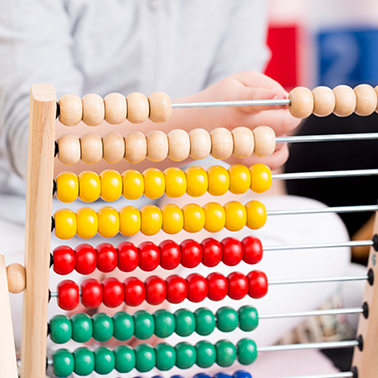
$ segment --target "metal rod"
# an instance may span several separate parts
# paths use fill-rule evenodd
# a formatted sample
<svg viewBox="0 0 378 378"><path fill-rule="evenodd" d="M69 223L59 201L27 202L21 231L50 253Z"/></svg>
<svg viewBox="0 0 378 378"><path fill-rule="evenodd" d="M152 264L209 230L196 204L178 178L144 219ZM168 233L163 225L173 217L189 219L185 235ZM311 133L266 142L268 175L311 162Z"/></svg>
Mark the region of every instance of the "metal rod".
<svg viewBox="0 0 378 378"><path fill-rule="evenodd" d="M334 309L320 310L308 311L292 313L265 314L259 314L259 319L271 319L291 317L301 317L316 316L335 315L352 314L363 313L363 308L343 308L339 309Z"/></svg>
<svg viewBox="0 0 378 378"><path fill-rule="evenodd" d="M232 101L228 101L206 102L179 103L172 103L172 109L183 108L197 108L218 107L222 107L245 106L284 106L289 105L291 101L288 99L267 99L265 100L254 100Z"/></svg>
<svg viewBox="0 0 378 378"><path fill-rule="evenodd" d="M351 340L349 341L327 342L300 344L277 345L262 347L258 347L257 350L259 352L286 351L290 350L317 349L349 348L354 347L359 345L359 342L355 340Z"/></svg>
<svg viewBox="0 0 378 378"><path fill-rule="evenodd" d="M267 211L267 216L278 215L287 215L304 214L327 213L342 213L365 212L374 212L378 210L378 205L365 205L363 206L351 206L333 207L329 207L313 209L307 209L285 210L273 210Z"/></svg>
<svg viewBox="0 0 378 378"><path fill-rule="evenodd" d="M280 251L289 250L306 249L310 249L333 248L347 247L366 246L373 246L373 240L363 240L361 241L355 241L332 243L313 244L293 245L289 245L269 246L263 247L263 252L270 251Z"/></svg>
<svg viewBox="0 0 378 378"><path fill-rule="evenodd" d="M369 278L367 274L363 276L348 276L336 277L314 278L284 280L280 280L268 281L269 286L273 285L292 284L316 283L334 282L353 281L367 280Z"/></svg>
<svg viewBox="0 0 378 378"><path fill-rule="evenodd" d="M286 378L339 378L354 377L354 376L353 372L342 372L340 373L327 374L315 375L298 376L288 377L283 377Z"/></svg>
<svg viewBox="0 0 378 378"><path fill-rule="evenodd" d="M314 135L296 136L280 137L276 137L276 143L291 143L314 142L322 142L333 141L370 140L378 139L378 133L357 133L355 134L343 134L321 135Z"/></svg>

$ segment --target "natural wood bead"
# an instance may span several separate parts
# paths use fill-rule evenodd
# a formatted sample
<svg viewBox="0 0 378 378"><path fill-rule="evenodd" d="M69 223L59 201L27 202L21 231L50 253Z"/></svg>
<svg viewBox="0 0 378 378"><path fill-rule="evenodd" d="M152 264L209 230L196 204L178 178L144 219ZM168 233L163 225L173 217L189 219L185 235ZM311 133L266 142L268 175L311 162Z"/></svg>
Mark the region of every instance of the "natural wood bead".
<svg viewBox="0 0 378 378"><path fill-rule="evenodd" d="M188 133L181 129L177 129L169 132L167 136L168 140L168 155L171 160L176 161L182 161L189 157L190 149L190 139Z"/></svg>
<svg viewBox="0 0 378 378"><path fill-rule="evenodd" d="M149 103L150 111L149 117L151 121L158 123L166 122L170 118L172 111L172 106L170 97L166 93L162 92L153 92L148 98Z"/></svg>
<svg viewBox="0 0 378 378"><path fill-rule="evenodd" d="M259 157L266 157L271 155L275 150L276 144L274 131L270 127L264 126L259 126L253 130L254 137L255 143L255 147L254 154Z"/></svg>
<svg viewBox="0 0 378 378"><path fill-rule="evenodd" d="M238 127L234 129L233 128L232 132L234 148L233 151L233 155L238 158L247 158L253 153L254 149L254 137L252 132L249 128L243 127Z"/></svg>
<svg viewBox="0 0 378 378"><path fill-rule="evenodd" d="M149 132L146 136L147 142L147 157L150 161L154 162L158 162L162 161L167 157L168 153L168 139L165 133L158 130Z"/></svg>
<svg viewBox="0 0 378 378"><path fill-rule="evenodd" d="M103 155L103 148L102 141L101 137L97 134L93 133L87 133L80 138L81 152L81 160L87 164L93 164L97 163L102 159Z"/></svg>
<svg viewBox="0 0 378 378"><path fill-rule="evenodd" d="M71 165L75 164L80 160L81 156L81 150L79 138L75 135L69 134L63 134L57 139L59 153L58 154L58 159L63 163L67 165Z"/></svg>
<svg viewBox="0 0 378 378"><path fill-rule="evenodd" d="M361 116L367 116L372 114L376 110L377 106L377 95L373 87L369 85L365 84L361 84L354 88L354 90L356 97L356 106L355 113Z"/></svg>
<svg viewBox="0 0 378 378"><path fill-rule="evenodd" d="M142 161L146 158L147 152L147 143L145 135L140 132L131 131L133 132L127 132L124 136L125 146L125 157L128 162L133 163L138 163Z"/></svg>
<svg viewBox="0 0 378 378"><path fill-rule="evenodd" d="M328 87L320 86L315 88L314 88L312 92L314 97L314 107L313 114L319 117L324 117L330 115L334 111L336 102L334 92Z"/></svg>
<svg viewBox="0 0 378 378"><path fill-rule="evenodd" d="M60 98L59 102L60 110L59 120L63 125L68 126L74 126L81 122L83 113L82 108L82 102L80 97L76 95L72 94L67 94Z"/></svg>
<svg viewBox="0 0 378 378"><path fill-rule="evenodd" d="M230 157L233 151L233 140L231 132L227 129L223 128L215 128L210 133L212 149L211 150L211 154L214 158L221 159L226 159Z"/></svg>
<svg viewBox="0 0 378 378"><path fill-rule="evenodd" d="M82 98L83 116L83 121L86 125L91 126L97 126L103 122L105 116L105 112L104 101L99 95L95 94L87 94Z"/></svg>
<svg viewBox="0 0 378 378"><path fill-rule="evenodd" d="M6 268L8 284L8 289L10 293L15 294L21 293L21 292L25 290L26 286L26 275L25 268L21 265L17 263L13 263L15 264L11 264Z"/></svg>
<svg viewBox="0 0 378 378"><path fill-rule="evenodd" d="M120 161L124 158L125 154L125 143L123 137L119 133L111 132L103 136L102 140L103 146L103 158L106 162L111 163L116 163Z"/></svg>
<svg viewBox="0 0 378 378"><path fill-rule="evenodd" d="M378 84L374 89L376 93L378 99ZM378 103L377 105L376 112L378 112Z"/></svg>
<svg viewBox="0 0 378 378"><path fill-rule="evenodd" d="M149 103L147 97L141 93L136 92L129 94L126 98L128 111L127 116L128 121L136 124L144 122L149 116Z"/></svg>
<svg viewBox="0 0 378 378"><path fill-rule="evenodd" d="M113 125L122 124L120 123L124 122L127 116L127 106L125 97L121 94L117 93L112 93L107 95L104 99L105 113L105 121Z"/></svg>
<svg viewBox="0 0 378 378"><path fill-rule="evenodd" d="M189 132L190 142L190 155L192 158L197 160L204 159L210 155L211 151L211 138L209 133L205 130L200 128L196 128Z"/></svg>
<svg viewBox="0 0 378 378"><path fill-rule="evenodd" d="M302 87L295 87L289 94L289 98L291 102L289 106L289 110L292 116L298 118L305 118L311 115L313 111L314 107L314 98L312 92L308 88Z"/></svg>
<svg viewBox="0 0 378 378"><path fill-rule="evenodd" d="M355 93L351 87L344 85L339 85L333 89L335 97L336 103L335 108L333 113L340 117L345 117L351 115L355 111L356 107L356 97Z"/></svg>

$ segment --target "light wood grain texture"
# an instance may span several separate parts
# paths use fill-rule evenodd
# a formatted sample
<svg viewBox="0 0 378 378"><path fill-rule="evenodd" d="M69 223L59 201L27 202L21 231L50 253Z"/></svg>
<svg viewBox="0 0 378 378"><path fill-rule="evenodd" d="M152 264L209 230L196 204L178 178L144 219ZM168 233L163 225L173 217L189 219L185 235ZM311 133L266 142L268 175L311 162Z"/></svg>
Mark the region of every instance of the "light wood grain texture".
<svg viewBox="0 0 378 378"><path fill-rule="evenodd" d="M378 84L374 89L376 93L378 99ZM378 112L378 103L377 105L376 112Z"/></svg>
<svg viewBox="0 0 378 378"><path fill-rule="evenodd" d="M125 147L125 157L128 162L133 163L138 163L142 161L146 158L147 152L147 143L145 135L140 132L129 132L124 135Z"/></svg>
<svg viewBox="0 0 378 378"><path fill-rule="evenodd" d="M190 156L194 159L198 160L203 159L210 155L211 151L211 138L209 133L205 130L200 128L196 128L189 132L190 142Z"/></svg>
<svg viewBox="0 0 378 378"><path fill-rule="evenodd" d="M328 87L322 86L314 88L312 92L314 97L314 107L313 114L319 117L324 117L330 115L334 111L336 102L335 100L335 96L332 90Z"/></svg>
<svg viewBox="0 0 378 378"><path fill-rule="evenodd" d="M170 117L172 113L172 106L170 97L166 93L162 92L153 92L148 98L149 103L150 111L149 117L151 121L158 123L166 122Z"/></svg>
<svg viewBox="0 0 378 378"><path fill-rule="evenodd" d="M117 93L112 93L107 95L104 99L105 113L105 121L111 124L115 125L120 124L126 120L127 114L127 105L125 97L121 94Z"/></svg>
<svg viewBox="0 0 378 378"><path fill-rule="evenodd" d="M68 94L61 97L59 101L60 111L59 121L66 126L74 126L81 122L83 113L82 112L82 101L80 97L72 94Z"/></svg>
<svg viewBox="0 0 378 378"><path fill-rule="evenodd" d="M155 130L150 132L146 135L147 145L147 157L150 161L155 162L159 162L165 160L168 155L168 139L165 133L159 130Z"/></svg>
<svg viewBox="0 0 378 378"><path fill-rule="evenodd" d="M247 158L253 153L254 149L254 137L252 132L249 128L243 127L238 127L232 130L233 142L234 146L233 149L233 155L238 158Z"/></svg>
<svg viewBox="0 0 378 378"><path fill-rule="evenodd" d="M101 137L97 134L93 133L87 133L80 138L81 154L81 160L87 164L93 164L97 163L102 159L103 155L103 148L102 141Z"/></svg>
<svg viewBox="0 0 378 378"><path fill-rule="evenodd" d="M91 126L97 126L102 123L105 117L105 108L103 99L99 95L95 94L87 94L82 98L83 116L83 121L86 125Z"/></svg>
<svg viewBox="0 0 378 378"><path fill-rule="evenodd" d="M334 111L334 114L340 117L345 117L351 115L355 111L356 107L356 97L355 93L351 87L344 85L339 85L333 89L335 97L336 103Z"/></svg>
<svg viewBox="0 0 378 378"><path fill-rule="evenodd" d="M102 139L103 147L103 158L106 162L111 163L116 163L120 161L124 158L125 154L125 143L123 137L119 133L111 132L104 135Z"/></svg>
<svg viewBox="0 0 378 378"><path fill-rule="evenodd" d="M189 157L190 149L190 139L188 133L180 129L176 129L169 132L167 136L168 138L168 144L169 146L168 151L168 155L171 160L176 161L182 161Z"/></svg>
<svg viewBox="0 0 378 378"><path fill-rule="evenodd" d="M225 128L217 128L210 131L211 143L212 147L211 150L211 154L214 158L221 159L226 159L232 155L233 149L233 140L231 132Z"/></svg>
<svg viewBox="0 0 378 378"><path fill-rule="evenodd" d="M149 116L149 103L147 98L143 93L135 92L130 94L126 97L128 113L127 114L127 119L132 123L138 124L144 122Z"/></svg>
<svg viewBox="0 0 378 378"><path fill-rule="evenodd" d="M269 127L265 126L259 126L253 130L255 145L254 154L259 157L266 157L271 155L275 150L276 143L275 140L275 134L273 130Z"/></svg>
<svg viewBox="0 0 378 378"><path fill-rule="evenodd" d="M20 293L25 290L26 286L26 272L24 267L20 264L15 263L10 265L6 267L7 277L8 288L10 293L16 294Z"/></svg>
<svg viewBox="0 0 378 378"><path fill-rule="evenodd" d="M59 153L58 154L58 160L67 165L71 165L76 164L80 160L81 156L81 151L80 142L79 138L75 135L71 134L63 134L57 139Z"/></svg>
<svg viewBox="0 0 378 378"><path fill-rule="evenodd" d="M302 87L295 87L289 94L289 99L291 100L291 104L289 106L289 110L292 116L298 118L305 118L311 115L313 111L314 107L314 98L312 92L308 88Z"/></svg>
<svg viewBox="0 0 378 378"><path fill-rule="evenodd" d="M372 114L376 110L377 106L377 95L373 87L369 85L365 84L361 84L354 88L354 90L356 97L356 104L355 113L361 116L367 116Z"/></svg>
<svg viewBox="0 0 378 378"><path fill-rule="evenodd" d="M56 106L56 97L54 87L48 84L32 85L30 92L29 132L27 178L25 240L25 263L27 282L27 288L24 293L23 301L23 318L21 364L21 378L40 378L45 376L46 364L47 307L48 303L48 292L50 252L53 173Z"/></svg>

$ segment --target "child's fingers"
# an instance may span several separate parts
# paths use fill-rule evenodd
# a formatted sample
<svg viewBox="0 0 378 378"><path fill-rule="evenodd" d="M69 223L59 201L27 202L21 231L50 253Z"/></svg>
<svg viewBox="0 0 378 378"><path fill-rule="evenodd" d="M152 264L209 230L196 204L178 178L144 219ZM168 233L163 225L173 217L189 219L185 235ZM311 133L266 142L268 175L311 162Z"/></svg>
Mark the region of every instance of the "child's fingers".
<svg viewBox="0 0 378 378"><path fill-rule="evenodd" d="M248 87L255 88L262 88L273 91L279 92L283 92L287 95L288 94L284 89L278 82L261 73L248 71L233 75L233 77L243 84Z"/></svg>

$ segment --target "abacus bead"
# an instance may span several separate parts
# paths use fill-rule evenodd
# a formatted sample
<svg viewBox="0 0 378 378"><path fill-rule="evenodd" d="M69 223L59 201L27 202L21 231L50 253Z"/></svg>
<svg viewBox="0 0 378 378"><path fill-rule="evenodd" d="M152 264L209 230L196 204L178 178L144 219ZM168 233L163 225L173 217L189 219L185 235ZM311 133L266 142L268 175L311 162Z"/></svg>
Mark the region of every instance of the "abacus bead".
<svg viewBox="0 0 378 378"><path fill-rule="evenodd" d="M127 107L127 117L128 121L132 123L137 124L144 122L148 117L150 112L149 107L149 103L146 96L139 92L135 92L130 94L126 97Z"/></svg>
<svg viewBox="0 0 378 378"><path fill-rule="evenodd" d="M165 281L161 278L157 276L150 276L146 279L145 283L146 291L146 300L149 304L154 305L158 305L162 303L166 298L166 286Z"/></svg>
<svg viewBox="0 0 378 378"><path fill-rule="evenodd" d="M130 339L134 334L135 327L134 324L134 318L128 313L124 311L120 311L113 315L114 331L113 335L115 339L119 340L120 341L125 341Z"/></svg>
<svg viewBox="0 0 378 378"><path fill-rule="evenodd" d="M251 229L258 229L264 226L266 222L267 216L265 207L261 202L253 200L249 202L245 205L247 214L247 224L245 225Z"/></svg>
<svg viewBox="0 0 378 378"><path fill-rule="evenodd" d="M81 152L81 159L84 163L89 164L93 164L98 163L102 159L103 153L103 148L102 141L101 137L97 134L93 133L87 133L80 138Z"/></svg>
<svg viewBox="0 0 378 378"><path fill-rule="evenodd" d="M194 197L198 197L203 195L207 192L209 185L208 174L203 168L199 167L188 167L185 172L187 181L187 195Z"/></svg>
<svg viewBox="0 0 378 378"><path fill-rule="evenodd" d="M125 154L125 142L122 136L119 133L111 132L106 134L102 137L103 147L103 158L106 162L111 163L115 163L119 162L124 158Z"/></svg>
<svg viewBox="0 0 378 378"><path fill-rule="evenodd" d="M377 95L373 87L369 85L365 84L361 84L354 88L354 90L356 97L356 106L355 113L361 116L367 116L372 114L376 110L377 106Z"/></svg>
<svg viewBox="0 0 378 378"><path fill-rule="evenodd" d="M216 359L216 351L215 346L207 341L201 340L203 341L198 342L195 347L196 349L196 356L197 354L196 364L201 368L207 368L211 366L215 363ZM199 377L200 374L198 374L194 377L202 378L206 378L205 377ZM206 377L210 377L206 375Z"/></svg>
<svg viewBox="0 0 378 378"><path fill-rule="evenodd" d="M139 250L139 267L144 271L152 271L156 269L159 265L160 259L160 251L158 247L153 243L148 241L141 243L138 248Z"/></svg>
<svg viewBox="0 0 378 378"><path fill-rule="evenodd" d="M128 242L123 242L119 244L117 248L118 252L118 267L121 271L126 272L130 272L134 270L139 264L139 253L138 248L133 245L132 243Z"/></svg>
<svg viewBox="0 0 378 378"><path fill-rule="evenodd" d="M230 183L230 187L229 189L231 193L236 194L243 194L247 192L251 185L251 175L249 170L246 166L239 164L231 165L228 170Z"/></svg>
<svg viewBox="0 0 378 378"><path fill-rule="evenodd" d="M149 236L157 234L161 230L162 226L162 212L157 206L153 205L146 205L140 210L141 216L141 232L145 235Z"/></svg>
<svg viewBox="0 0 378 378"><path fill-rule="evenodd" d="M74 370L74 361L73 354L69 351L66 349L59 349L55 351L54 351L52 355L53 363L53 373L58 377L66 377L72 374Z"/></svg>
<svg viewBox="0 0 378 378"><path fill-rule="evenodd" d="M155 162L159 162L165 160L168 155L169 146L168 145L168 139L165 133L159 130L150 131L146 136L147 144L147 157L150 161Z"/></svg>
<svg viewBox="0 0 378 378"><path fill-rule="evenodd" d="M205 158L210 155L211 150L212 146L210 134L205 130L200 128L196 128L189 132L190 142L190 155L193 159L200 160Z"/></svg>
<svg viewBox="0 0 378 378"><path fill-rule="evenodd" d="M252 132L249 128L243 127L238 127L234 129L233 128L232 132L234 148L233 151L233 155L238 158L246 158L253 154L254 148L254 137Z"/></svg>
<svg viewBox="0 0 378 378"><path fill-rule="evenodd" d="M335 96L336 102L335 108L334 110L334 114L340 117L345 117L351 115L355 111L356 107L356 97L355 93L351 87L344 85L339 85L332 90Z"/></svg>
<svg viewBox="0 0 378 378"><path fill-rule="evenodd" d="M123 283L124 287L124 297L125 303L129 306L139 306L145 299L145 286L143 282L138 279L134 277L130 277L126 279L125 279Z"/></svg>
<svg viewBox="0 0 378 378"><path fill-rule="evenodd" d="M77 284L71 280L64 280L59 283L57 287L58 297L58 306L62 309L68 311L75 309L79 303L79 288Z"/></svg>
<svg viewBox="0 0 378 378"><path fill-rule="evenodd" d="M259 321L257 309L252 306L246 305L241 307L240 307L238 311L239 321L239 328L244 331L248 332L252 331L257 328Z"/></svg>
<svg viewBox="0 0 378 378"><path fill-rule="evenodd" d="M219 273L214 272L207 276L208 295L207 295L209 299L215 301L219 301L225 298L228 292L228 285L226 277L223 275Z"/></svg>
<svg viewBox="0 0 378 378"><path fill-rule="evenodd" d="M103 99L99 95L95 94L86 94L82 99L83 117L83 121L86 125L91 126L97 126L103 122L105 115L105 108Z"/></svg>
<svg viewBox="0 0 378 378"><path fill-rule="evenodd" d="M70 165L76 164L80 160L81 156L81 150L79 138L77 136L70 134L62 134L57 140L59 153L58 158L63 164Z"/></svg>
<svg viewBox="0 0 378 378"><path fill-rule="evenodd" d="M222 240L223 257L222 258L223 263L228 266L234 266L238 264L242 261L243 257L243 248L242 244L239 240L229 237Z"/></svg>
<svg viewBox="0 0 378 378"><path fill-rule="evenodd" d="M97 211L98 217L98 232L101 236L106 237L113 237L119 232L120 228L119 213L113 208L108 206L104 206Z"/></svg>
<svg viewBox="0 0 378 378"><path fill-rule="evenodd" d="M185 342L180 342L175 346L176 354L176 366L181 369L188 369L194 365L196 361L197 357L197 355L195 347Z"/></svg>
<svg viewBox="0 0 378 378"><path fill-rule="evenodd" d="M127 110L126 99L122 94L118 93L110 93L104 98L105 114L105 121L110 124L115 125L120 124L125 121L127 114Z"/></svg>
<svg viewBox="0 0 378 378"><path fill-rule="evenodd" d="M239 323L238 315L236 311L233 308L225 306L226 307L221 307L216 313L217 323L217 327L220 331L225 332L231 332L237 328Z"/></svg>
<svg viewBox="0 0 378 378"><path fill-rule="evenodd" d="M166 338L172 335L175 331L176 325L175 316L170 312L164 309L160 309L155 312L153 316L154 316L155 326L155 335L159 338Z"/></svg>
<svg viewBox="0 0 378 378"><path fill-rule="evenodd" d="M202 249L202 264L207 267L213 267L219 264L222 259L222 246L220 242L212 238L206 238L208 239L204 239L201 243Z"/></svg>
<svg viewBox="0 0 378 378"><path fill-rule="evenodd" d="M211 202L204 205L203 207L205 214L205 223L204 227L207 231L212 232L218 232L224 228L226 221L226 216L224 208L218 203Z"/></svg>
<svg viewBox="0 0 378 378"><path fill-rule="evenodd" d="M228 129L224 128L216 128L211 131L210 134L212 147L211 151L211 155L215 158L220 159L226 159L231 156L234 147L233 144L233 138L231 133Z"/></svg>
<svg viewBox="0 0 378 378"><path fill-rule="evenodd" d="M177 275L170 275L166 280L166 288L167 286L166 293L166 298L169 303L180 303L187 298L187 283L185 279Z"/></svg>
<svg viewBox="0 0 378 378"><path fill-rule="evenodd" d="M255 141L255 145L254 154L259 157L266 157L272 155L275 150L276 144L274 131L270 127L264 126L259 126L253 130L254 139Z"/></svg>
<svg viewBox="0 0 378 378"><path fill-rule="evenodd" d="M107 243L102 243L97 246L96 251L97 249L97 267L99 271L106 273L111 272L117 267L118 263L118 257L117 250L111 244Z"/></svg>
<svg viewBox="0 0 378 378"><path fill-rule="evenodd" d="M140 311L135 312L133 316L134 320L134 326L135 324L134 331L134 335L137 339L144 340L148 339L154 334L155 330L155 322L153 317L151 314L144 310L140 310Z"/></svg>
<svg viewBox="0 0 378 378"><path fill-rule="evenodd" d="M315 88L314 88L312 92L314 97L314 105L313 114L319 117L324 117L330 115L334 111L336 102L334 92L328 87L320 86Z"/></svg>
<svg viewBox="0 0 378 378"><path fill-rule="evenodd" d="M233 272L228 275L227 279L228 283L228 295L231 299L238 300L242 299L243 298L248 294L249 290L249 283L247 278L244 274L237 272Z"/></svg>
<svg viewBox="0 0 378 378"><path fill-rule="evenodd" d="M123 188L121 175L117 171L109 169L100 173L99 178L100 176L101 188L101 197L104 201L108 201L110 202L118 200L121 197Z"/></svg>
<svg viewBox="0 0 378 378"><path fill-rule="evenodd" d="M166 371L171 369L175 366L176 360L176 351L173 347L166 343L160 343L155 346L156 358L156 368L160 370L161 371Z"/></svg>
<svg viewBox="0 0 378 378"><path fill-rule="evenodd" d="M181 250L178 244L171 240L165 240L159 244L160 254L160 265L163 269L170 270L177 268L181 261ZM163 227L164 230L164 224Z"/></svg>
<svg viewBox="0 0 378 378"><path fill-rule="evenodd" d="M182 161L188 158L190 150L190 141L188 133L183 130L179 129L175 129L170 131L167 136L168 140L168 154L169 158L173 161Z"/></svg>
<svg viewBox="0 0 378 378"><path fill-rule="evenodd" d="M289 110L292 116L298 118L305 118L311 115L314 109L314 97L312 92L308 88L302 87L297 87L290 91L288 98L292 101L289 105Z"/></svg>
<svg viewBox="0 0 378 378"><path fill-rule="evenodd" d="M266 191L271 187L272 183L271 172L270 168L263 164L254 164L256 165L252 165L249 169L251 176L251 190L256 193L262 193Z"/></svg>
<svg viewBox="0 0 378 378"><path fill-rule="evenodd" d="M145 135L140 132L131 131L133 132L127 132L124 136L125 146L125 157L128 162L133 163L138 163L142 161L146 158L147 152L147 141Z"/></svg>
<svg viewBox="0 0 378 378"><path fill-rule="evenodd" d="M127 345L120 345L114 350L115 360L115 369L120 373L127 373L131 371L135 366L135 353L133 349L129 346Z"/></svg>
<svg viewBox="0 0 378 378"><path fill-rule="evenodd" d="M186 337L190 335L195 331L196 327L196 320L194 315L190 310L184 309L178 309L174 314L175 318L175 322L176 326L175 331L177 335L184 337Z"/></svg>
<svg viewBox="0 0 378 378"><path fill-rule="evenodd" d="M246 338L242 338L237 344L238 356L238 361L243 365L249 365L253 363L257 358L258 353L257 352L257 348L256 343L252 340Z"/></svg>
<svg viewBox="0 0 378 378"><path fill-rule="evenodd" d="M63 245L55 248L53 252L53 259L54 263L53 268L54 272L61 275L66 275L72 272L75 268L75 254L72 248L68 246L63 246Z"/></svg>
<svg viewBox="0 0 378 378"><path fill-rule="evenodd" d="M97 341L101 342L105 342L109 340L113 336L114 330L114 325L113 320L108 314L102 313L97 313L92 316L93 325L93 338Z"/></svg>
<svg viewBox="0 0 378 378"><path fill-rule="evenodd" d="M194 302L199 302L203 301L206 297L208 293L208 291L207 280L202 276L196 273L192 273L194 274L191 274L186 278L188 291L187 298L189 301Z"/></svg>
<svg viewBox="0 0 378 378"><path fill-rule="evenodd" d="M59 120L63 125L68 126L74 126L81 122L82 118L82 102L80 97L76 95L72 94L68 94L63 96L59 99L59 103L60 109Z"/></svg>
<svg viewBox="0 0 378 378"><path fill-rule="evenodd" d="M98 307L102 304L103 300L103 287L97 280L89 278L83 281L81 285L81 301L84 307L91 309L94 309Z"/></svg>
<svg viewBox="0 0 378 378"><path fill-rule="evenodd" d="M248 264L256 264L261 261L261 260L263 256L263 247L261 242L258 238L251 236L247 236L242 240L243 248L243 260Z"/></svg>
<svg viewBox="0 0 378 378"><path fill-rule="evenodd" d="M253 298L258 299L263 297L267 294L268 288L268 282L267 277L264 272L255 270L255 271L250 272L247 276L249 283L249 295Z"/></svg>
<svg viewBox="0 0 378 378"><path fill-rule="evenodd" d="M138 233L141 229L141 214L138 209L132 206L125 206L119 211L120 233L125 236L132 236Z"/></svg>
<svg viewBox="0 0 378 378"><path fill-rule="evenodd" d="M182 196L186 193L187 189L187 182L185 173L180 169L176 167L167 168L164 172L165 178L165 193L168 197L173 198L178 198Z"/></svg>
<svg viewBox="0 0 378 378"><path fill-rule="evenodd" d="M57 193L57 199L64 203L69 203L74 201L78 198L79 188L78 177L74 173L70 172L63 172L56 177Z"/></svg>
<svg viewBox="0 0 378 378"><path fill-rule="evenodd" d="M224 167L220 166L212 166L207 169L209 180L209 184L208 191L211 195L218 196L224 195L229 190L230 186L229 173Z"/></svg>
<svg viewBox="0 0 378 378"><path fill-rule="evenodd" d="M55 224L55 235L60 239L70 239L76 235L77 227L77 222L75 213L71 210L67 209L60 209L55 212L54 216Z"/></svg>
<svg viewBox="0 0 378 378"><path fill-rule="evenodd" d="M202 259L202 249L201 245L197 242L191 239L187 239L180 243L181 251L181 265L186 268L193 268L199 265Z"/></svg>
<svg viewBox="0 0 378 378"><path fill-rule="evenodd" d="M197 374L192 378L212 378L207 374L203 373L199 373ZM174 377L181 378L181 376L173 376L172 378Z"/></svg>
<svg viewBox="0 0 378 378"><path fill-rule="evenodd" d="M93 332L93 323L91 318L87 314L83 313L76 313L71 317L72 327L72 338L74 341L83 343L88 341L92 338Z"/></svg>
<svg viewBox="0 0 378 378"><path fill-rule="evenodd" d="M229 341L225 340L221 340L216 343L215 348L216 346L216 361L218 365L222 367L226 367L230 366L235 362L236 358L236 349L234 345Z"/></svg>
<svg viewBox="0 0 378 378"><path fill-rule="evenodd" d="M140 372L147 372L151 370L155 367L156 363L156 356L155 351L150 345L146 344L140 344L135 347L135 355L136 359L135 368Z"/></svg>
<svg viewBox="0 0 378 378"><path fill-rule="evenodd" d="M204 211L199 205L195 204L187 204L182 208L184 219L184 229L185 231L195 233L193 232L198 232L203 229L203 228L205 224L205 215Z"/></svg>
<svg viewBox="0 0 378 378"><path fill-rule="evenodd" d="M13 263L13 264L8 265L6 269L8 286L8 291L11 293L15 294L20 293L25 290L26 286L26 275L25 268L21 265L17 263Z"/></svg>
<svg viewBox="0 0 378 378"><path fill-rule="evenodd" d="M86 244L82 244L75 247L75 259L76 263L75 268L78 273L85 275L92 273L96 269L97 265L97 255L95 249L90 245Z"/></svg>
<svg viewBox="0 0 378 378"><path fill-rule="evenodd" d="M63 315L55 315L50 321L50 337L53 342L57 344L62 344L67 342L71 339L72 335L72 327L71 320L67 316Z"/></svg>
<svg viewBox="0 0 378 378"><path fill-rule="evenodd" d="M96 349L95 354L95 371L99 374L109 374L115 367L115 357L113 351L105 347L100 347Z"/></svg>
<svg viewBox="0 0 378 378"><path fill-rule="evenodd" d="M166 93L162 92L154 92L148 97L149 107L149 117L151 121L158 123L166 122L170 118L172 111L172 106L170 97Z"/></svg>
<svg viewBox="0 0 378 378"><path fill-rule="evenodd" d="M214 331L216 325L215 318L215 317L212 311L206 308L198 308L195 312L195 317L196 329L195 329L197 333L198 334L202 336L206 336L210 334Z"/></svg>
<svg viewBox="0 0 378 378"><path fill-rule="evenodd" d="M165 192L165 178L163 173L159 169L153 168L148 168L143 172L144 184L144 193L147 198L154 199L160 198Z"/></svg>
<svg viewBox="0 0 378 378"><path fill-rule="evenodd" d="M83 207L76 211L77 227L77 235L80 237L85 239L92 238L97 234L98 230L98 220L97 213L91 208L87 207Z"/></svg>
<svg viewBox="0 0 378 378"><path fill-rule="evenodd" d="M131 200L139 199L144 193L144 180L143 175L139 172L135 170L127 170L122 174L123 190L123 195L126 199Z"/></svg>
<svg viewBox="0 0 378 378"><path fill-rule="evenodd" d="M93 202L97 200L100 196L101 192L101 185L99 176L95 172L89 171L85 171L78 174L79 182L79 198L84 202Z"/></svg>
<svg viewBox="0 0 378 378"><path fill-rule="evenodd" d="M245 207L240 202L236 201L230 201L224 205L226 216L226 221L225 226L227 230L232 231L238 231L242 229L246 225L247 221L247 212Z"/></svg>
<svg viewBox="0 0 378 378"><path fill-rule="evenodd" d="M74 356L74 367L75 365L74 372L77 374L81 376L89 375L90 374L94 371L95 367L95 361L94 354L92 351L85 347L81 347L79 348L78 348L73 352Z"/></svg>
<svg viewBox="0 0 378 378"><path fill-rule="evenodd" d="M124 291L123 284L116 279L117 278L109 277L102 282L103 288L103 297L104 295L103 301L104 305L108 307L113 308L120 306L123 303L124 299Z"/></svg>

